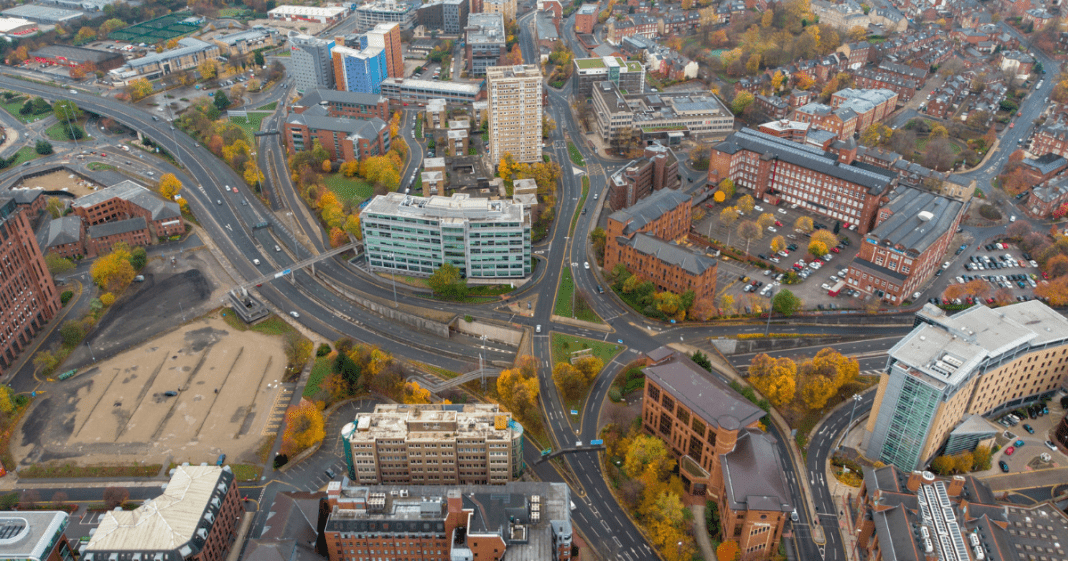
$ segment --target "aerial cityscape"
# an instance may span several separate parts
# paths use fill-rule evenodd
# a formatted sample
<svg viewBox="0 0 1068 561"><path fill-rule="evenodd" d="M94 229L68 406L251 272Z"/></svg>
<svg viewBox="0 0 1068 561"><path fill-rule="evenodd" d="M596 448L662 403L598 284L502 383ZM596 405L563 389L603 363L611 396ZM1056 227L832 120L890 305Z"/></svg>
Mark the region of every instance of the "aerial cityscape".
<svg viewBox="0 0 1068 561"><path fill-rule="evenodd" d="M280 4L277 0L0 0L0 419L0 558L22 561L1068 561L1068 17L1056 0L385 0Z"/></svg>

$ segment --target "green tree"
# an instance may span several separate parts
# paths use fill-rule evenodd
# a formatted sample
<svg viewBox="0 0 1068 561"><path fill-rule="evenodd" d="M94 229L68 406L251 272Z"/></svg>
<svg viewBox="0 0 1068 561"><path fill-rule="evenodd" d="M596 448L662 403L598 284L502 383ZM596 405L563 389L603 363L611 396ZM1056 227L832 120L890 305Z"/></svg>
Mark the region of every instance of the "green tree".
<svg viewBox="0 0 1068 561"><path fill-rule="evenodd" d="M699 350L696 350L691 357L690 357L692 361L708 371L711 371L712 367L711 362L707 355L706 355Z"/></svg>
<svg viewBox="0 0 1068 561"><path fill-rule="evenodd" d="M773 304L774 311L788 317L800 310L802 306L802 302L793 292L788 289L782 289L774 295Z"/></svg>
<svg viewBox="0 0 1068 561"><path fill-rule="evenodd" d="M35 144L35 150L37 154L44 155L48 155L53 153L53 147L51 143L47 141L43 140L37 140Z"/></svg>
<svg viewBox="0 0 1068 561"><path fill-rule="evenodd" d="M467 295L467 288L466 281L461 279L459 269L449 263L445 263L429 277L427 282L431 289L437 294L444 297L452 299L461 299Z"/></svg>
<svg viewBox="0 0 1068 561"><path fill-rule="evenodd" d="M138 271L144 268L148 260L145 248L138 246L133 249L130 253L130 263L134 269Z"/></svg>
<svg viewBox="0 0 1068 561"><path fill-rule="evenodd" d="M256 51L254 54L254 62L256 66L263 67L265 64L265 59L261 51Z"/></svg>
<svg viewBox="0 0 1068 561"><path fill-rule="evenodd" d="M69 259L63 257L53 252L49 252L45 257L46 265L50 273L54 275L62 273L71 270L75 267L74 263Z"/></svg>
<svg viewBox="0 0 1068 561"><path fill-rule="evenodd" d="M216 108L222 111L228 108L231 102L224 91L221 89L216 91L213 102Z"/></svg>
<svg viewBox="0 0 1068 561"><path fill-rule="evenodd" d="M83 114L82 110L72 101L68 100L59 100L53 104L53 111L57 119L61 122L65 123L69 121L77 121Z"/></svg>

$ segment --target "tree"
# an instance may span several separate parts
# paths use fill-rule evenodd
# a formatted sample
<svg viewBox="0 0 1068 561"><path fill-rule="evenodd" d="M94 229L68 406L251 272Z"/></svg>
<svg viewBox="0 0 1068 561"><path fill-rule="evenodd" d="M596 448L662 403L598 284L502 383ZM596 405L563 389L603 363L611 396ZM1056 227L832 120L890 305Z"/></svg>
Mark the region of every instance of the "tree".
<svg viewBox="0 0 1068 561"><path fill-rule="evenodd" d="M150 95L154 92L154 88L150 81L144 78L137 78L130 82L127 87L127 92L130 96L132 101L136 102Z"/></svg>
<svg viewBox="0 0 1068 561"><path fill-rule="evenodd" d="M797 366L794 361L786 357L778 358L772 358L762 352L753 359L748 372L748 380L757 390L767 397L770 402L777 407L781 407L793 401L796 392L797 376Z"/></svg>
<svg viewBox="0 0 1068 561"><path fill-rule="evenodd" d="M828 250L825 244L821 242L816 240L812 240L809 244L807 249L808 253L818 258L823 256L827 254Z"/></svg>
<svg viewBox="0 0 1068 561"><path fill-rule="evenodd" d="M216 91L213 103L215 107L222 111L229 107L231 103L228 97L224 91L220 89Z"/></svg>
<svg viewBox="0 0 1068 561"><path fill-rule="evenodd" d="M255 65L261 67L265 66L265 59L261 51L255 51L253 60Z"/></svg>
<svg viewBox="0 0 1068 561"><path fill-rule="evenodd" d="M788 317L791 316L802 308L802 301L791 291L787 289L781 289L775 295L772 303L774 311Z"/></svg>
<svg viewBox="0 0 1068 561"><path fill-rule="evenodd" d="M939 171L948 171L953 164L955 157L951 143L945 138L935 138L927 143L923 156L923 165L932 169Z"/></svg>
<svg viewBox="0 0 1068 561"><path fill-rule="evenodd" d="M59 363L59 359L51 351L43 350L40 351L34 356L33 363L38 372L46 375L50 374Z"/></svg>
<svg viewBox="0 0 1068 561"><path fill-rule="evenodd" d="M58 100L53 105L53 111L57 119L62 122L75 121L79 119L83 114L82 110L73 102L69 100Z"/></svg>
<svg viewBox="0 0 1068 561"><path fill-rule="evenodd" d="M291 457L308 448L318 442L322 441L325 435L323 414L314 403L306 399L302 399L297 405L290 406L287 410L285 418L285 426L281 451Z"/></svg>
<svg viewBox="0 0 1068 561"><path fill-rule="evenodd" d="M168 200L174 200L176 196L181 192L182 184L172 172L161 175L159 184L160 194L162 197Z"/></svg>
<svg viewBox="0 0 1068 561"><path fill-rule="evenodd" d="M718 187L718 191L723 192L727 200L733 198L736 193L736 187L734 182L729 178L725 178L719 182Z"/></svg>
<svg viewBox="0 0 1068 561"><path fill-rule="evenodd" d="M103 22L98 29L97 34L100 39L106 39L111 32L124 28L128 25L123 20L116 18L112 18Z"/></svg>
<svg viewBox="0 0 1068 561"><path fill-rule="evenodd" d="M94 41L97 37L97 33L94 29L87 25L80 28L73 41L74 46L79 46Z"/></svg>
<svg viewBox="0 0 1068 561"><path fill-rule="evenodd" d="M256 164L255 161L251 159L245 163L244 171L242 176L244 180L249 186L256 187L260 185L265 179L264 174Z"/></svg>
<svg viewBox="0 0 1068 561"><path fill-rule="evenodd" d="M839 242L838 237L833 233L825 229L821 229L812 234L811 239L822 243L828 248L836 246Z"/></svg>
<svg viewBox="0 0 1068 561"><path fill-rule="evenodd" d="M851 27L848 31L848 37L850 41L855 42L863 41L868 35L866 28L858 25Z"/></svg>
<svg viewBox="0 0 1068 561"><path fill-rule="evenodd" d="M101 295L100 300L105 308L110 307L113 305L116 299L115 295L109 292Z"/></svg>
<svg viewBox="0 0 1068 561"><path fill-rule="evenodd" d="M402 402L406 404L427 404L431 403L431 396L430 391L422 387L415 381L411 381L404 384Z"/></svg>
<svg viewBox="0 0 1068 561"><path fill-rule="evenodd" d="M787 244L783 236L780 235L773 238L770 243L770 248L775 252L783 251L787 246Z"/></svg>
<svg viewBox="0 0 1068 561"><path fill-rule="evenodd" d="M729 294L725 294L720 297L720 308L721 308L729 313L733 313L734 307L734 297Z"/></svg>
<svg viewBox="0 0 1068 561"><path fill-rule="evenodd" d="M782 87L785 78L781 70L776 70L776 71L772 78L772 86L775 91L779 91ZM769 10L766 14L771 11Z"/></svg>
<svg viewBox="0 0 1068 561"><path fill-rule="evenodd" d="M466 281L460 278L460 274L458 269L450 263L443 263L428 279L427 283L436 294L453 299L459 299L466 296L467 290Z"/></svg>
<svg viewBox="0 0 1068 561"><path fill-rule="evenodd" d="M774 225L776 221L774 214L769 213L761 213L757 218L757 223L764 229L768 228Z"/></svg>
<svg viewBox="0 0 1068 561"><path fill-rule="evenodd" d="M940 124L937 124L932 127L930 132L929 137L933 139L944 139L950 136L946 127Z"/></svg>
<svg viewBox="0 0 1068 561"><path fill-rule="evenodd" d="M812 218L806 216L802 216L797 219L794 224L795 229L799 230L805 233L811 232L814 228L814 224Z"/></svg>
<svg viewBox="0 0 1068 561"><path fill-rule="evenodd" d="M197 69L200 75L203 80L210 80L215 78L218 73L218 65L214 59L206 59L198 65Z"/></svg>
<svg viewBox="0 0 1068 561"><path fill-rule="evenodd" d="M529 415L538 415L537 408L539 389L537 377L524 375L520 368L505 369L498 375L497 384L497 389L502 403L519 417L525 418Z"/></svg>
<svg viewBox="0 0 1068 561"><path fill-rule="evenodd" d="M37 140L35 143L35 153L43 155L48 155L53 153L53 147L51 143L47 141L43 140Z"/></svg>
<svg viewBox="0 0 1068 561"><path fill-rule="evenodd" d="M746 68L747 72L751 75L755 74L759 71L761 62L761 56L755 53L750 55L746 63Z"/></svg>
<svg viewBox="0 0 1068 561"><path fill-rule="evenodd" d="M737 94L731 104L731 109L736 115L740 114L753 103L755 99L753 95L747 91L742 91Z"/></svg>
<svg viewBox="0 0 1068 561"><path fill-rule="evenodd" d="M736 542L730 540L726 540L719 545L716 550L716 558L720 561L738 561L740 557L740 549Z"/></svg>
<svg viewBox="0 0 1068 561"><path fill-rule="evenodd" d="M737 207L727 207L721 210L719 216L720 223L728 229L740 218Z"/></svg>
<svg viewBox="0 0 1068 561"><path fill-rule="evenodd" d="M948 475L953 472L955 463L951 457L947 456L938 456L931 462L930 467L931 470L940 475Z"/></svg>
<svg viewBox="0 0 1068 561"><path fill-rule="evenodd" d="M1044 269L1048 276L1055 279L1063 276L1068 275L1068 256L1062 254L1058 254L1049 259L1046 263Z"/></svg>
<svg viewBox="0 0 1068 561"><path fill-rule="evenodd" d="M748 253L750 244L753 240L758 239L763 236L763 230L757 222L751 221L743 221L738 226L736 232L738 236L746 240L746 253Z"/></svg>
<svg viewBox="0 0 1068 561"><path fill-rule="evenodd" d="M624 456L623 470L630 476L636 478L649 472L657 481L674 468L675 462L669 454L664 441L654 436L640 434L632 438Z"/></svg>
<svg viewBox="0 0 1068 561"><path fill-rule="evenodd" d="M1058 307L1068 305L1068 276L1063 276L1051 280L1045 283L1040 283L1034 290L1035 295L1048 299L1048 304L1054 307Z"/></svg>
<svg viewBox="0 0 1068 561"><path fill-rule="evenodd" d="M1023 221L1018 221L1010 224L1006 229L1006 234L1017 241L1021 240L1033 231L1030 223Z"/></svg>
<svg viewBox="0 0 1068 561"><path fill-rule="evenodd" d="M134 267L130 264L131 252L125 243L119 242L113 247L112 252L97 259L90 268L91 275L95 283L102 288L113 292L126 287L133 279L136 274Z"/></svg>
<svg viewBox="0 0 1068 561"><path fill-rule="evenodd" d="M108 487L104 489L102 500L109 510L122 505L129 499L129 490L124 487Z"/></svg>
<svg viewBox="0 0 1068 561"><path fill-rule="evenodd" d="M753 198L749 195L743 195L737 202L735 206L745 214L752 212L755 206L755 202Z"/></svg>
<svg viewBox="0 0 1068 561"><path fill-rule="evenodd" d="M569 401L577 399L581 396L586 386L586 381L582 373L568 362L561 362L556 364L553 370L553 379L564 399Z"/></svg>

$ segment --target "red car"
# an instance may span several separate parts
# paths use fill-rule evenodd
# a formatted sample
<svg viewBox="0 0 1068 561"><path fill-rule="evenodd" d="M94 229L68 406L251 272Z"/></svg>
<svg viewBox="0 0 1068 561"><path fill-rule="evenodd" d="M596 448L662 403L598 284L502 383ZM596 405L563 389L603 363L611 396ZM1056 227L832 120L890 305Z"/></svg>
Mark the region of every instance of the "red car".
<svg viewBox="0 0 1068 561"><path fill-rule="evenodd" d="M1044 271L1043 270L1042 275L1043 279L1048 279L1048 273Z"/></svg>
<svg viewBox="0 0 1068 561"><path fill-rule="evenodd" d="M101 157L107 157L107 154L102 152L100 154Z"/></svg>
<svg viewBox="0 0 1068 561"><path fill-rule="evenodd" d="M1014 453L1016 447L1010 446L1005 449L1005 455L1010 456Z"/></svg>
<svg viewBox="0 0 1068 561"><path fill-rule="evenodd" d="M784 226L783 225L780 221L775 221L775 226L780 227Z"/></svg>
<svg viewBox="0 0 1068 561"><path fill-rule="evenodd" d="M840 249L836 247L833 248L832 247L830 251L834 253L840 253Z"/></svg>

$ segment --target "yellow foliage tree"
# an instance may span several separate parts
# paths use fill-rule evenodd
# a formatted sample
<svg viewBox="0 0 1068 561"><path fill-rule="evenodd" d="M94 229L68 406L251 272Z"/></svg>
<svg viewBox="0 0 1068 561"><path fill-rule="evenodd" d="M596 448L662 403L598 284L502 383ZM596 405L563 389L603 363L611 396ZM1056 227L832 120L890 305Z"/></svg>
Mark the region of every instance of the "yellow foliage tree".
<svg viewBox="0 0 1068 561"><path fill-rule="evenodd" d="M302 399L297 405L290 406L286 413L282 447L282 453L291 457L308 448L318 442L322 441L325 436L324 420L322 413L314 403L306 399Z"/></svg>
<svg viewBox="0 0 1068 561"><path fill-rule="evenodd" d="M713 198L713 200L717 203L722 203L724 202L726 197L723 191L718 191L718 190L714 193Z"/></svg>
<svg viewBox="0 0 1068 561"><path fill-rule="evenodd" d="M428 389L423 388L415 381L405 382L403 390L402 402L406 404L429 404L431 401L431 395Z"/></svg>
<svg viewBox="0 0 1068 561"><path fill-rule="evenodd" d="M112 252L96 260L89 271L95 283L104 290L116 291L126 287L133 279L136 273L130 262L131 253L127 244L120 242L113 247Z"/></svg>
<svg viewBox="0 0 1068 561"><path fill-rule="evenodd" d="M637 477L642 474L649 473L659 480L674 468L676 462L670 455L663 441L654 436L639 434L632 439L626 451L623 468L626 473L632 477Z"/></svg>
<svg viewBox="0 0 1068 561"><path fill-rule="evenodd" d="M174 174L168 173L161 176L159 185L160 191L160 195L164 198L170 200L174 200L174 197L179 194L182 187L181 183Z"/></svg>
<svg viewBox="0 0 1068 561"><path fill-rule="evenodd" d="M362 239L362 231L360 225L360 220L358 214L352 213L346 219L343 228L345 232L353 236L357 239Z"/></svg>
<svg viewBox="0 0 1068 561"><path fill-rule="evenodd" d="M716 550L716 556L719 561L738 561L740 554L740 549L736 542L730 540L726 540L719 545Z"/></svg>
<svg viewBox="0 0 1068 561"><path fill-rule="evenodd" d="M775 236L771 241L770 246L772 250L776 252L783 251L787 246L785 239L781 236Z"/></svg>
<svg viewBox="0 0 1068 561"><path fill-rule="evenodd" d="M154 89L150 81L144 78L137 78L129 83L127 87L132 100L136 102L152 94Z"/></svg>
<svg viewBox="0 0 1068 561"><path fill-rule="evenodd" d="M828 250L825 244L821 242L816 240L812 240L809 244L808 249L808 253L816 257L821 257L827 254Z"/></svg>
<svg viewBox="0 0 1068 561"><path fill-rule="evenodd" d="M100 300L102 304L106 307L110 307L114 303L116 298L113 293L108 292L100 296Z"/></svg>
<svg viewBox="0 0 1068 561"><path fill-rule="evenodd" d="M680 321L684 319L686 310L682 305L681 299L679 295L669 291L663 291L654 295L654 305L656 309L670 319Z"/></svg>
<svg viewBox="0 0 1068 561"><path fill-rule="evenodd" d="M243 177L246 183L251 186L255 186L261 183L266 177L252 159L246 162Z"/></svg>
<svg viewBox="0 0 1068 561"><path fill-rule="evenodd" d="M826 229L821 229L812 234L812 240L822 243L828 249L837 245L839 242L838 236Z"/></svg>
<svg viewBox="0 0 1068 561"><path fill-rule="evenodd" d="M786 357L776 359L762 353L753 358L749 371L749 381L756 389L766 396L773 405L780 407L791 402L795 397L797 378L797 366L794 361Z"/></svg>
<svg viewBox="0 0 1068 561"><path fill-rule="evenodd" d="M332 171L332 164L331 162L328 158L327 160L323 160L321 167L322 171L325 173L331 173Z"/></svg>
<svg viewBox="0 0 1068 561"><path fill-rule="evenodd" d="M497 389L502 403L518 416L523 417L527 415L537 415L537 403L539 392L538 381L536 377L526 376L520 368L502 370L497 380Z"/></svg>
<svg viewBox="0 0 1068 561"><path fill-rule="evenodd" d="M215 78L218 74L218 65L214 59L206 59L198 65L198 71L202 79L207 80Z"/></svg>
<svg viewBox="0 0 1068 561"><path fill-rule="evenodd" d="M735 206L745 214L752 212L755 206L755 202L752 196L748 195L743 195L737 202Z"/></svg>
<svg viewBox="0 0 1068 561"><path fill-rule="evenodd" d="M772 86L775 91L779 91L782 87L785 78L781 70L777 70L772 78ZM771 11L769 10L766 14Z"/></svg>
<svg viewBox="0 0 1068 561"><path fill-rule="evenodd" d="M802 216L797 219L794 224L795 229L799 230L802 232L811 232L814 228L814 224L812 218L806 216Z"/></svg>
<svg viewBox="0 0 1068 561"><path fill-rule="evenodd" d="M931 129L929 136L932 139L943 139L948 137L948 129L944 126L940 124L935 124Z"/></svg>
<svg viewBox="0 0 1068 561"><path fill-rule="evenodd" d="M757 223L763 230L774 225L776 221L775 216L770 213L763 213L758 216Z"/></svg>

